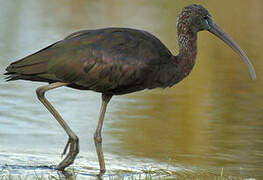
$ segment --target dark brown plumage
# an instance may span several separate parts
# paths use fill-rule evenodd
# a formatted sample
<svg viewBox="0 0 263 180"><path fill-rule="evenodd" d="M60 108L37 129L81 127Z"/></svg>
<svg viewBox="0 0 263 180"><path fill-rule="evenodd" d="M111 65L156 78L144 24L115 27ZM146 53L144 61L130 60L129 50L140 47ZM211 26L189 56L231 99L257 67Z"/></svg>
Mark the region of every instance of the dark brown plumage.
<svg viewBox="0 0 263 180"><path fill-rule="evenodd" d="M240 55L247 64L253 79L255 79L255 72L251 63L243 52L228 35L213 22L211 16L207 10L199 5L189 5L183 9L178 18L177 29L179 52L178 56L173 56L166 46L157 38L153 35L145 31L127 28L109 28L93 30L85 30L74 33L68 36L63 40L57 42L37 52L11 64L7 68L8 81L21 79L26 80L45 82L50 84L37 89L37 94L39 99L55 117L68 134L69 138L68 142L63 152L65 154L69 146L69 152L64 160L58 165L57 169L62 170L72 164L79 150L78 145L78 138L68 126L44 96L45 91L63 86L84 90L90 90L102 93L102 105L99 122L94 137L95 143L100 165L101 174L105 173L105 167L101 144L101 130L107 105L113 95L119 95L133 92L145 89L161 88L170 87L184 79L191 71L195 63L197 52L197 34L199 31L206 30L212 33L221 39Z"/></svg>
<svg viewBox="0 0 263 180"><path fill-rule="evenodd" d="M12 64L7 68L8 74L12 74L9 80L23 79L37 81L50 82L65 82L70 83L69 86L75 88L95 91L115 95L128 93L148 88L164 87L171 86L180 80L181 69L178 65L175 58L159 39L147 32L139 30L124 28L106 28L108 29L89 30L77 32L54 44L34 54L24 58Z"/></svg>

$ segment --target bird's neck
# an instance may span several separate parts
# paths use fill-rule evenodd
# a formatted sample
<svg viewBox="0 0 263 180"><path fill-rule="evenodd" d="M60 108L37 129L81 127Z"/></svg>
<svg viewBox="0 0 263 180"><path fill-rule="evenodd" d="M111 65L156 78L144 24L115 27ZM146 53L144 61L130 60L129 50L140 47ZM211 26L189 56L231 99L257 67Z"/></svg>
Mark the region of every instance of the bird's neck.
<svg viewBox="0 0 263 180"><path fill-rule="evenodd" d="M187 76L191 71L192 70L194 65L195 65L195 62L197 54L197 32L192 32L190 27L187 23L182 20L180 22L180 18L179 16L179 21L177 25L177 30L179 49L179 53L177 57L177 61L179 66L180 66L183 78Z"/></svg>

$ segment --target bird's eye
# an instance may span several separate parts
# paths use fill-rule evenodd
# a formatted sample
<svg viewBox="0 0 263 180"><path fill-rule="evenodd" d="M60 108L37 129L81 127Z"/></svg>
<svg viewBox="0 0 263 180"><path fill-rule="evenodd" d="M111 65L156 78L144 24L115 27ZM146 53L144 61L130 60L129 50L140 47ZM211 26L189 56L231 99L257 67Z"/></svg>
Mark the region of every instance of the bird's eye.
<svg viewBox="0 0 263 180"><path fill-rule="evenodd" d="M207 15L203 17L205 20L209 19L209 17Z"/></svg>

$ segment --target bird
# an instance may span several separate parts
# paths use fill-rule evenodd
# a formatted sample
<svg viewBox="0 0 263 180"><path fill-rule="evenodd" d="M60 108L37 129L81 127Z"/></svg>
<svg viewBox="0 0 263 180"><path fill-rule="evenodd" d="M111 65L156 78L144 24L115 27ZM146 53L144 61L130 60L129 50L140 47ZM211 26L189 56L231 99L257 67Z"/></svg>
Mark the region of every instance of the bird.
<svg viewBox="0 0 263 180"><path fill-rule="evenodd" d="M79 151L79 138L72 130L52 105L45 97L45 93L50 90L64 86L80 90L88 90L97 92L102 94L100 113L98 122L94 136L94 140L100 168L99 174L103 175L106 171L102 146L102 138L101 133L107 106L113 96L126 94L147 89L162 88L171 87L178 83L188 76L192 70L196 62L197 52L197 34L201 31L208 31L220 39L236 52L247 65L252 79L256 80L256 74L253 65L243 51L214 21L208 10L201 5L192 4L183 8L177 19L177 34L179 49L178 55L173 55L167 47L154 35L146 31L137 29L120 27L110 27L99 29L83 30L72 33L63 39L52 44L36 52L10 64L6 69L6 81L21 80L44 82L47 84L36 89L37 96L40 101L54 117L63 128L68 135L68 139L62 154L67 156L56 166L56 170L63 171L73 163Z"/></svg>

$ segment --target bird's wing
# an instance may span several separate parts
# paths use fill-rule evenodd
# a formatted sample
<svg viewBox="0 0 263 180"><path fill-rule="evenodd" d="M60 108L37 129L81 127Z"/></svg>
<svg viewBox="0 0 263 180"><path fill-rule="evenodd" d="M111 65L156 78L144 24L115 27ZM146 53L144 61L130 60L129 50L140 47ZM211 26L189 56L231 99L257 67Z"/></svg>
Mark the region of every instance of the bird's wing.
<svg viewBox="0 0 263 180"><path fill-rule="evenodd" d="M116 89L129 89L133 87L141 86L149 79L149 75L154 73L160 64L165 63L171 54L169 51L158 39L146 32L137 30L120 28L107 28L109 29L91 30L86 30L77 32L70 35L63 40L56 43L44 49L10 65L7 70L10 74L14 73L34 78L38 77L49 82L61 81L71 83L73 87L84 89L89 89L97 91L110 91Z"/></svg>

